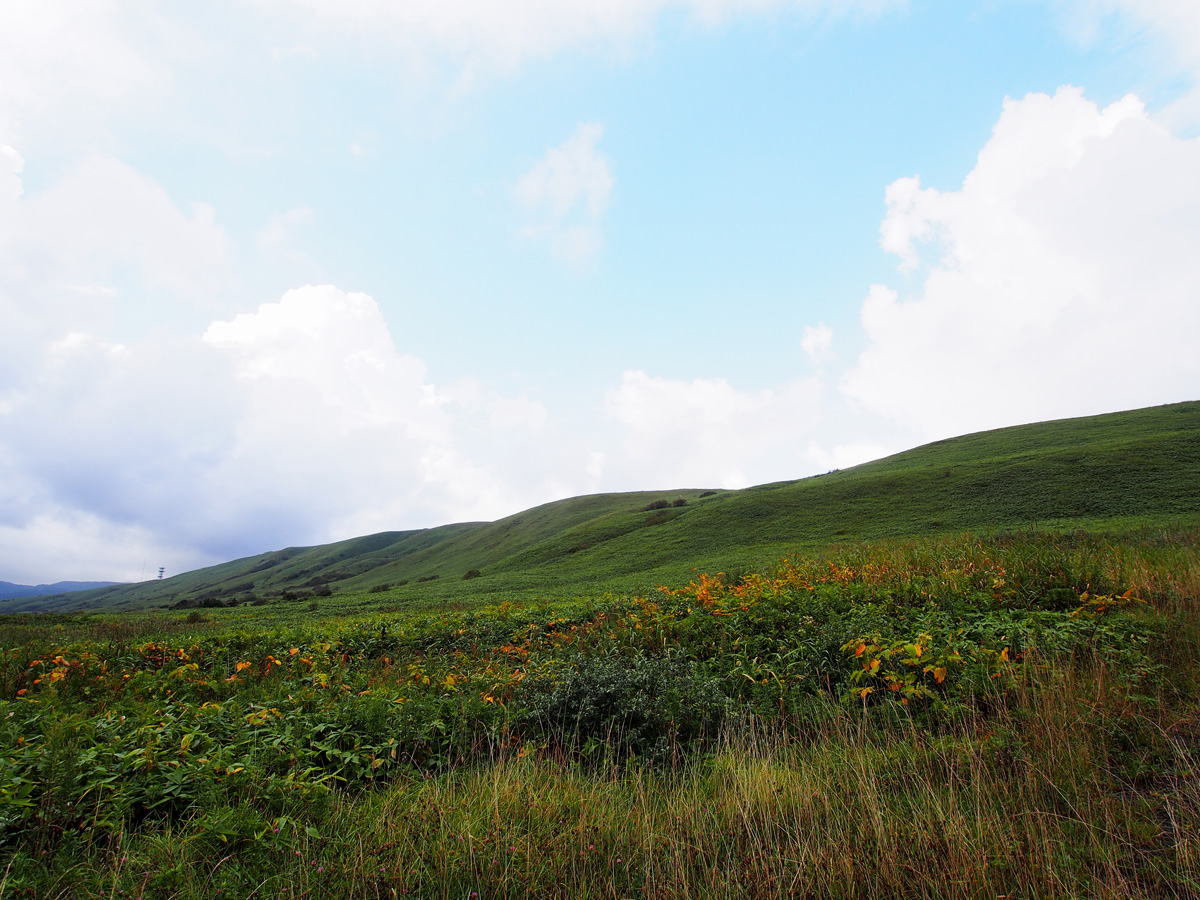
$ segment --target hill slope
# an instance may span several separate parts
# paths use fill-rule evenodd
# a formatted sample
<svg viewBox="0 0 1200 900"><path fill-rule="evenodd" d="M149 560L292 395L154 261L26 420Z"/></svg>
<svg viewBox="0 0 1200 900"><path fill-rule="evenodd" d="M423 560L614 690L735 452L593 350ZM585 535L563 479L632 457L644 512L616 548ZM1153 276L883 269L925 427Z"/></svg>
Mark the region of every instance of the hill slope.
<svg viewBox="0 0 1200 900"><path fill-rule="evenodd" d="M994 430L933 443L877 461L822 476L731 491L689 490L591 495L549 503L491 523L464 523L412 531L383 533L322 546L274 551L166 579L44 598L0 602L0 611L150 606L181 602L211 603L267 597L300 590L362 591L388 583L392 599L653 589L656 584L688 577L692 568L714 569L750 565L798 548L812 548L838 541L970 530L1091 526L1107 523L1164 522L1200 519L1200 401ZM464 581L462 575L475 568L482 576Z"/></svg>

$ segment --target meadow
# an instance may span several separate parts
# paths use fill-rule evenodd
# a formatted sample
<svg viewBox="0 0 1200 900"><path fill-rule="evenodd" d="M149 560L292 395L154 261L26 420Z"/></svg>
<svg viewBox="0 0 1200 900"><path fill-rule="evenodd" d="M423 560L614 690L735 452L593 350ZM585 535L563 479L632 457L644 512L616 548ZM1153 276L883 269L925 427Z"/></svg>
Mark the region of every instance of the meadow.
<svg viewBox="0 0 1200 900"><path fill-rule="evenodd" d="M1198 897L1200 889L1200 526L1187 522L1089 530L1020 529L847 541L733 571L697 571L653 591L538 597L461 594L415 596L401 589L364 590L227 608L0 616L0 900L11 898L776 897Z"/></svg>
<svg viewBox="0 0 1200 900"><path fill-rule="evenodd" d="M833 543L1028 528L1098 531L1200 520L1200 401L1000 429L938 442L858 466L813 477L735 490L698 489L590 495L559 500L491 522L461 523L403 532L386 532L318 546L285 548L157 580L48 597L0 600L0 613L99 609L122 610L192 606L206 608L333 592L348 598L372 589L387 590L396 603L527 601L606 593L652 595L661 584L681 585L697 571L754 572L795 551L820 552Z"/></svg>

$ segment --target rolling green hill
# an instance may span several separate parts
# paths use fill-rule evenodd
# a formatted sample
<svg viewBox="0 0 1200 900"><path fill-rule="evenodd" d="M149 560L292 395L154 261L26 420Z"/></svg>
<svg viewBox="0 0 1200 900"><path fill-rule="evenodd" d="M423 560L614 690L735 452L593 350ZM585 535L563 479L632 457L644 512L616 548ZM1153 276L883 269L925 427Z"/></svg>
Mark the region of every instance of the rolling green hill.
<svg viewBox="0 0 1200 900"><path fill-rule="evenodd" d="M491 523L463 523L413 531L387 532L321 546L274 551L165 579L44 598L0 601L0 612L241 602L293 596L304 591L361 592L387 585L388 602L511 595L580 594L606 590L638 591L687 578L695 567L710 570L750 567L795 550L843 541L971 530L1123 526L1200 520L1200 401L1001 429L933 443L867 464L819 476L734 491L688 490L591 495L552 502Z"/></svg>

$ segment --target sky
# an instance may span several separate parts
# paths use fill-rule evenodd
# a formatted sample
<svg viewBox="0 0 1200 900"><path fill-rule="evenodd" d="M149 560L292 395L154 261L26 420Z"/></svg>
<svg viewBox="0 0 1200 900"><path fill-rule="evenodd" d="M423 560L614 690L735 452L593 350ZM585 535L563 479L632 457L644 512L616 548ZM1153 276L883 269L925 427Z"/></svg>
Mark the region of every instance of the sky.
<svg viewBox="0 0 1200 900"><path fill-rule="evenodd" d="M29 584L68 580L136 581L270 550L372 533L498 518L553 499L604 491L735 487L814 475L957 434L1200 398L1200 5L1192 0L222 0L201 4L146 0L7 0L0 8L0 580Z"/></svg>

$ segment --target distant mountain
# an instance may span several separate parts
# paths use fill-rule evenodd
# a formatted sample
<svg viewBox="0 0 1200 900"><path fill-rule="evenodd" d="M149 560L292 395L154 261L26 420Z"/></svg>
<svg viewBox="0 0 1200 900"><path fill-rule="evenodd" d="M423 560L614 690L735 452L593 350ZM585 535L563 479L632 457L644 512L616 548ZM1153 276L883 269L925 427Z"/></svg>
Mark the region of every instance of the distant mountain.
<svg viewBox="0 0 1200 900"><path fill-rule="evenodd" d="M52 584L43 584L35 586L23 585L0 581L0 600L28 597L54 595L99 588L108 587L118 584L113 582L85 582L65 581Z"/></svg>
<svg viewBox="0 0 1200 900"><path fill-rule="evenodd" d="M497 521L451 524L429 529L382 533L320 546L281 549L171 577L65 595L0 602L0 612L207 606L283 602L324 595L375 595L384 604L592 595L606 591L652 593L658 585L678 584L694 577L694 570L742 574L797 550L815 550L835 543L971 531L1000 532L1033 527L1050 529L1160 527L1200 522L1200 401L1000 429L941 441L852 468L814 477L736 490L687 489L575 497L546 504Z"/></svg>

